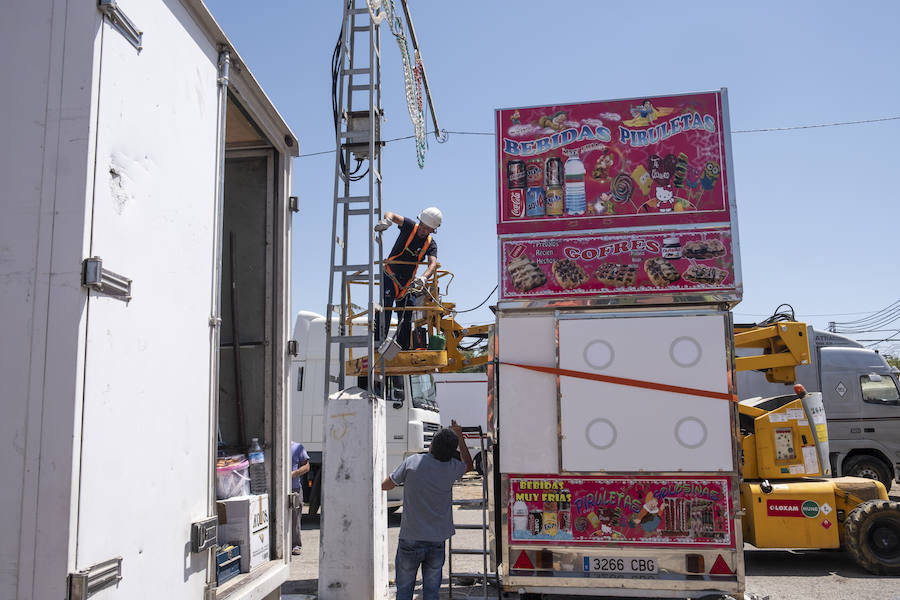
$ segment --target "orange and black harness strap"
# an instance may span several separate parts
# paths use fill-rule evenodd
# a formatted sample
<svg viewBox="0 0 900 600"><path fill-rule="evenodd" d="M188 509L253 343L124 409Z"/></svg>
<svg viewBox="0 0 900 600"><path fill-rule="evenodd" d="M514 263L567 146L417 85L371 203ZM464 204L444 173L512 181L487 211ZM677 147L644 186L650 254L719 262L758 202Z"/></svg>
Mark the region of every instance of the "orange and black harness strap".
<svg viewBox="0 0 900 600"><path fill-rule="evenodd" d="M415 237L419 225L417 222L405 243L401 251L386 260L384 269L390 277L392 283L395 291L395 298L400 298L405 294L415 275L419 265L415 265L412 275L401 290L396 278L393 272L390 268L390 261L396 260L405 253ZM432 237L429 233L416 259L417 263L421 261L430 245Z"/></svg>
<svg viewBox="0 0 900 600"><path fill-rule="evenodd" d="M738 397L733 394L697 389L639 380L618 377L557 368L521 364L501 361L500 364L550 374L628 386L682 394L727 400L738 403Z"/></svg>

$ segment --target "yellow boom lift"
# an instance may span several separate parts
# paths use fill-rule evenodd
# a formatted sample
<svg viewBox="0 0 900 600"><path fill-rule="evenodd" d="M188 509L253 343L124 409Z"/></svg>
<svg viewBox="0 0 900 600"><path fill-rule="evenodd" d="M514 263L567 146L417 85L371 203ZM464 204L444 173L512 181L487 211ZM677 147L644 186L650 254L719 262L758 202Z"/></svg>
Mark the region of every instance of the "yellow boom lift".
<svg viewBox="0 0 900 600"><path fill-rule="evenodd" d="M863 568L877 574L900 575L900 503L890 500L883 484L876 480L851 477L830 478L826 416L820 393L807 394L799 384L793 394L764 399L749 399L739 403L739 418L743 461L741 491L744 540L758 548L843 549ZM795 366L809 363L809 347L806 323L783 321L764 326L735 326L735 348L761 348L761 354L735 358L736 370L762 370L770 382L795 383Z"/></svg>

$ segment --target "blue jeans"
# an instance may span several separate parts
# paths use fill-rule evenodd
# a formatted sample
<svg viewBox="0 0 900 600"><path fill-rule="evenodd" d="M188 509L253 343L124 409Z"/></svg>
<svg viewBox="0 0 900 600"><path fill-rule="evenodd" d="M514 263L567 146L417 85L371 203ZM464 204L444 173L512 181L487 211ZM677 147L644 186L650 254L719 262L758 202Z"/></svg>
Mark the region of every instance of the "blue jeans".
<svg viewBox="0 0 900 600"><path fill-rule="evenodd" d="M412 600L416 580L416 576L420 563L422 567L423 591L423 600L438 600L442 577L442 569L445 557L445 551L444 542L421 541L400 539L395 560L397 593L396 600Z"/></svg>

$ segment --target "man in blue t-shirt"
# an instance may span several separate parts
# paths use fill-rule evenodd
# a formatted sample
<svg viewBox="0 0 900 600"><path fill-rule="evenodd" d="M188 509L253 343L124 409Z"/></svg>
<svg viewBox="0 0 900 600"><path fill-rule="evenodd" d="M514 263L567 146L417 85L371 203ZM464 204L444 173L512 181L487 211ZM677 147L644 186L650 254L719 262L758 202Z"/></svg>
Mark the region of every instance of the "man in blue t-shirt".
<svg viewBox="0 0 900 600"><path fill-rule="evenodd" d="M291 442L291 467L292 491L300 493L302 499L302 476L310 470L309 455L302 444L295 442ZM298 507L292 509L292 555L300 555L302 546L301 535L302 501Z"/></svg>
<svg viewBox="0 0 900 600"><path fill-rule="evenodd" d="M382 303L384 310L384 329L390 329L391 307L412 307L411 295L407 293L411 287L423 288L427 279L437 270L437 245L433 239L433 235L442 222L442 212L433 206L423 210L416 221L388 211L374 227L376 232L383 232L393 224L399 225L400 232L388 256L384 262ZM396 340L402 349L407 350L412 349L411 336L412 310L398 311L398 324ZM427 266L422 276L416 277L418 264L427 258ZM376 339L382 339L382 333L379 325L376 329Z"/></svg>
<svg viewBox="0 0 900 600"><path fill-rule="evenodd" d="M389 490L398 485L404 485L402 518L397 552L395 560L397 593L396 600L412 600L418 566L422 565L423 600L437 600L442 578L442 569L445 557L444 541L455 533L452 517L452 485L466 472L473 469L472 460L459 425L452 420L450 428L440 430L432 440L429 453L409 456L382 482L382 490ZM458 446L462 462L452 456Z"/></svg>

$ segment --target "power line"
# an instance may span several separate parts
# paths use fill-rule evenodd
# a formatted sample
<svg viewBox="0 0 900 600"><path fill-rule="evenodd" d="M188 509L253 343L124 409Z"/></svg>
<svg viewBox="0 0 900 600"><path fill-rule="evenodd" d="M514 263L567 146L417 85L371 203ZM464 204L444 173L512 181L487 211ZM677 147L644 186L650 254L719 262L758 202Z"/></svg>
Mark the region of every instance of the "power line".
<svg viewBox="0 0 900 600"><path fill-rule="evenodd" d="M889 121L900 120L900 115L887 117L852 121L833 122L828 123L754 129L732 130L732 134L754 133L773 132L844 126L875 123ZM485 136L494 136L495 132L463 131L455 131L442 129L442 134L470 135ZM328 154L335 152L335 149L305 154L300 154L297 158L302 158ZM405 140L414 138L416 135L409 135L382 141L387 143ZM434 130L427 133L434 134Z"/></svg>

